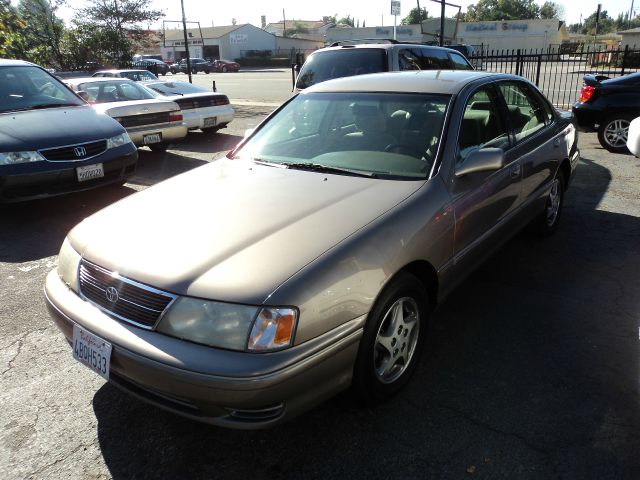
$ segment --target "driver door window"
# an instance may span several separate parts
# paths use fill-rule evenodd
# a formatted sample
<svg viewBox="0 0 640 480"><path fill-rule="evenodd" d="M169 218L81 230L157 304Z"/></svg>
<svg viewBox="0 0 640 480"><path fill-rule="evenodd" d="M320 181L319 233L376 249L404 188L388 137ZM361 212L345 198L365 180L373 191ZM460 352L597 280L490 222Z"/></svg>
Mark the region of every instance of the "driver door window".
<svg viewBox="0 0 640 480"><path fill-rule="evenodd" d="M500 113L497 95L492 87L486 86L475 92L469 99L465 107L458 140L459 152L459 160L462 161L473 151L483 148L497 147L506 150L509 145L509 135Z"/></svg>

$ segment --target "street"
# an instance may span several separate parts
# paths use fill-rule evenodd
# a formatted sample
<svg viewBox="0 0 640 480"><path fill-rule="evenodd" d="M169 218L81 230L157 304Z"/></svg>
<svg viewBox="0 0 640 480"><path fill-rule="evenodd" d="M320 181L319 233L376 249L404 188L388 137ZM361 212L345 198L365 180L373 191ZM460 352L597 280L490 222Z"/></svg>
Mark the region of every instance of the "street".
<svg viewBox="0 0 640 480"><path fill-rule="evenodd" d="M45 275L56 266L57 253L68 230L100 208L170 177L221 157L278 105L292 96L289 70L194 75L194 83L226 93L236 108L236 119L217 135L194 132L163 154L141 148L137 175L125 187L109 188L0 208L0 479L253 478L379 478L640 479L640 241L640 160L630 155L614 155L601 148L594 133L580 135L582 159L567 195L560 228L554 236L542 240L521 232L452 293L433 314L423 360L407 388L389 402L375 408L360 408L346 392L281 427L264 431L232 431L193 422L144 404L115 388L73 359L70 347L47 313L43 292ZM207 205L193 205L206 221ZM188 76L179 74L174 79L185 81Z"/></svg>

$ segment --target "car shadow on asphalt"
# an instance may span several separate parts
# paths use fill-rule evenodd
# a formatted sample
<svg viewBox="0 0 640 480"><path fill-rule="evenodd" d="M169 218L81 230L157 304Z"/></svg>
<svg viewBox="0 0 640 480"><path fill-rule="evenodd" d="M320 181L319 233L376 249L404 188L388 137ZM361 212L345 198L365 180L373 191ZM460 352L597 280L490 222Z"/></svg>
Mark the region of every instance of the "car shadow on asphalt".
<svg viewBox="0 0 640 480"><path fill-rule="evenodd" d="M267 431L238 431L221 429L182 418L143 403L107 383L96 392L93 402L102 457L114 479L141 478L462 478L476 472L491 478L636 478L640 475L638 393L638 326L640 218L597 209L612 179L609 170L584 158L568 193L561 226L554 236L542 240L520 233L455 290L433 315L423 360L407 388L392 400L375 408L360 409L344 393L286 424Z"/></svg>

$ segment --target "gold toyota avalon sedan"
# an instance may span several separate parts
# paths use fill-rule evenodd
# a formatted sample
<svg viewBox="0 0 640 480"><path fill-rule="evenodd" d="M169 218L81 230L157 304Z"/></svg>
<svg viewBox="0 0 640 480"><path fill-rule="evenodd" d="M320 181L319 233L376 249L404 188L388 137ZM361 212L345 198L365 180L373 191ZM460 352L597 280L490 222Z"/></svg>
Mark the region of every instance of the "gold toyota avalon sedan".
<svg viewBox="0 0 640 480"><path fill-rule="evenodd" d="M280 107L223 159L189 171L122 200L87 218L69 233L61 248L58 267L47 276L45 291L51 313L70 344L75 358L114 384L148 402L190 418L228 427L257 428L275 425L350 387L368 403L383 401L402 389L417 366L430 312L447 293L499 246L526 225L541 234L551 234L559 225L565 193L579 157L576 132L570 114L558 112L531 83L517 76L469 71L424 71L363 75L324 82L305 90Z"/></svg>

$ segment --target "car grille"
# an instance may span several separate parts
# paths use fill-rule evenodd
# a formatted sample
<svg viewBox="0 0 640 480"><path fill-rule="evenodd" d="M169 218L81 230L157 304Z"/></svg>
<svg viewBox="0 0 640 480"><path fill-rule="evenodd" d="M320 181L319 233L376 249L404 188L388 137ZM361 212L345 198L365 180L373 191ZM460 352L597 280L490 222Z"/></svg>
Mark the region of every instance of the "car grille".
<svg viewBox="0 0 640 480"><path fill-rule="evenodd" d="M184 99L173 99L180 107L183 110L198 108L216 106L227 105L229 104L229 100L227 96L217 95L219 96L203 97L199 97L196 99L192 99L188 98Z"/></svg>
<svg viewBox="0 0 640 480"><path fill-rule="evenodd" d="M107 140L100 140L99 141L56 148L41 150L39 151L48 161L70 161L87 159L98 155L107 150Z"/></svg>
<svg viewBox="0 0 640 480"><path fill-rule="evenodd" d="M170 122L170 112L160 112L158 113L145 114L122 117L117 117L116 119L122 126L126 128L158 124Z"/></svg>
<svg viewBox="0 0 640 480"><path fill-rule="evenodd" d="M80 291L85 298L95 304L107 313L127 322L146 328L152 328L156 323L166 308L176 296L120 276L102 268L83 260L80 265Z"/></svg>

